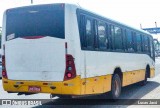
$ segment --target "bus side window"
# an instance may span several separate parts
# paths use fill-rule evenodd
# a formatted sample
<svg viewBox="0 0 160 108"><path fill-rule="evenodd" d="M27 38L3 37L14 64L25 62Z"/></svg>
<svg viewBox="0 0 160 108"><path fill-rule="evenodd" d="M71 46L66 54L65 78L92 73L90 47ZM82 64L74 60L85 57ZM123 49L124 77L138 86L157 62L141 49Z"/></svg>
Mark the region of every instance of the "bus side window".
<svg viewBox="0 0 160 108"><path fill-rule="evenodd" d="M147 36L147 40L148 48L148 52L150 55L150 41L148 40L150 40L149 37L150 36Z"/></svg>
<svg viewBox="0 0 160 108"><path fill-rule="evenodd" d="M79 24L80 28L79 26L80 30L80 36L81 46L82 48L86 47L85 33L85 28L84 30L85 26L85 16L84 15L80 15L80 26Z"/></svg>
<svg viewBox="0 0 160 108"><path fill-rule="evenodd" d="M128 52L133 52L134 51L133 46L133 41L131 31L128 31L127 29L127 44Z"/></svg>
<svg viewBox="0 0 160 108"><path fill-rule="evenodd" d="M126 28L123 32L123 46L125 53L127 50L127 37Z"/></svg>
<svg viewBox="0 0 160 108"><path fill-rule="evenodd" d="M106 26L104 22L98 21L98 34L99 48L102 49L106 49L108 44L108 41L106 35L106 27L105 29Z"/></svg>
<svg viewBox="0 0 160 108"><path fill-rule="evenodd" d="M94 20L94 47L97 51L98 47L98 33L97 20Z"/></svg>
<svg viewBox="0 0 160 108"><path fill-rule="evenodd" d="M142 41L140 33L139 35L138 33L136 37L137 39L137 52L141 52L142 50Z"/></svg>
<svg viewBox="0 0 160 108"><path fill-rule="evenodd" d="M110 24L109 27L109 37L108 35L109 39L108 37L109 45L109 49L113 50L114 48L114 26Z"/></svg>
<svg viewBox="0 0 160 108"><path fill-rule="evenodd" d="M136 32L132 32L133 44L133 45L134 52L137 52L137 39L136 36L137 38L137 33Z"/></svg>
<svg viewBox="0 0 160 108"><path fill-rule="evenodd" d="M115 34L114 38L115 40L115 45L114 43L115 47L115 50L122 50L123 49L122 42L122 29L120 28L121 27L115 26L114 30Z"/></svg>
<svg viewBox="0 0 160 108"><path fill-rule="evenodd" d="M149 38L150 50L150 55L153 59L154 57L154 53L153 44L153 40L150 36Z"/></svg>
<svg viewBox="0 0 160 108"><path fill-rule="evenodd" d="M143 48L143 35L142 34L140 35L141 39L141 51L142 53L144 49Z"/></svg>
<svg viewBox="0 0 160 108"><path fill-rule="evenodd" d="M144 35L142 35L142 51L144 54L145 50L145 41L144 43L145 39L144 41Z"/></svg>
<svg viewBox="0 0 160 108"><path fill-rule="evenodd" d="M92 20L88 18L86 19L85 30L85 36L86 40L87 48L91 49L95 46L93 46L94 42L94 37L92 31Z"/></svg>
<svg viewBox="0 0 160 108"><path fill-rule="evenodd" d="M145 35L144 38L144 52L149 53L149 43L148 36Z"/></svg>
<svg viewBox="0 0 160 108"><path fill-rule="evenodd" d="M109 49L110 45L109 38L109 28L107 23L105 23L106 31L106 35L107 47L106 45L107 49Z"/></svg>

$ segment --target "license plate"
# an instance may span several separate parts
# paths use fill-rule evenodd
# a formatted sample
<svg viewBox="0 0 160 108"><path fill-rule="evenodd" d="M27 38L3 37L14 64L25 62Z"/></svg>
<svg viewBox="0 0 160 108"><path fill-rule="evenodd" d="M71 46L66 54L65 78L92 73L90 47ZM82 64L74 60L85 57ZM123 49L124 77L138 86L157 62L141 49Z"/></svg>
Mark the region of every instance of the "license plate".
<svg viewBox="0 0 160 108"><path fill-rule="evenodd" d="M36 86L29 86L28 91L31 92L40 92L41 90L41 88Z"/></svg>

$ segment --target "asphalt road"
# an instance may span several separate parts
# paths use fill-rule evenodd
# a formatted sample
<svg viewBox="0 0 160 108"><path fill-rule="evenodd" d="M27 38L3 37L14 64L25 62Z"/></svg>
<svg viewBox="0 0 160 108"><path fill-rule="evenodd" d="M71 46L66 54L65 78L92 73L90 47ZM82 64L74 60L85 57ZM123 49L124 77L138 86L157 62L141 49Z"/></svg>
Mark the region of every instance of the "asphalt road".
<svg viewBox="0 0 160 108"><path fill-rule="evenodd" d="M156 66L155 77L150 79L147 80L149 80L146 86L141 86L137 84L135 84L122 88L122 93L120 97L122 100L115 102L111 102L113 101L103 99L103 96L101 95L88 97L84 98L80 98L80 101L76 101L75 99L65 100L55 99L51 101L48 101L45 103L45 107L66 108L86 108L97 108L116 107L137 107L137 104L136 106L132 105L122 105L116 106L119 104L124 104L128 102L132 99L160 99L160 57L156 59ZM39 94L29 95L25 96L25 95L18 96L18 95L14 93L10 94L4 91L2 85L2 83L0 83L0 99L49 99L49 94ZM39 108L44 107L44 106L33 106ZM108 104L116 104L114 105L109 105L108 107ZM27 107L25 106L18 106L21 107ZM32 106L26 106L29 107L34 107ZM153 106L156 107L160 107L160 106Z"/></svg>

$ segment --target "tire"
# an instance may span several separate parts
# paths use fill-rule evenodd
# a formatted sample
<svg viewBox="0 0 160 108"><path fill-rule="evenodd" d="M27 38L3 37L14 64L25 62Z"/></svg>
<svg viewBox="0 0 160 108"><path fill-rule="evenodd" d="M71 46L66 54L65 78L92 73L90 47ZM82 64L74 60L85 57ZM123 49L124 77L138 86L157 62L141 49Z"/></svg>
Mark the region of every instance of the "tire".
<svg viewBox="0 0 160 108"><path fill-rule="evenodd" d="M149 72L149 68L146 68L145 75L145 79L139 83L141 84L139 85L143 86L147 84L147 77Z"/></svg>
<svg viewBox="0 0 160 108"><path fill-rule="evenodd" d="M114 74L112 78L111 89L111 94L110 95L112 96L110 96L113 101L116 101L119 97L121 93L121 90L122 86L120 76L118 74Z"/></svg>

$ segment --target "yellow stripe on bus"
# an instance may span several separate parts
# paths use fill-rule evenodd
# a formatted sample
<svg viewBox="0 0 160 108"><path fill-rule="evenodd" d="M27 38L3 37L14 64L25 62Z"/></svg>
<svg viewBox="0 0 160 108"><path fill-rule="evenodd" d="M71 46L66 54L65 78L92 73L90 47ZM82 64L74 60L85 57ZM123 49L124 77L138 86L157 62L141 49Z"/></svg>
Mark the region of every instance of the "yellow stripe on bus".
<svg viewBox="0 0 160 108"><path fill-rule="evenodd" d="M40 93L49 93L54 94L71 95L81 95L98 94L107 92L111 90L111 83L112 75L110 74L111 75L95 76L97 77L85 78L81 79L80 75L75 78L67 81L58 82L38 81L22 81L14 80L2 79L3 81L3 86L5 91L18 92L28 92L28 87L31 86L36 86L41 87L41 89ZM145 70L138 70L136 71L124 72L123 75L122 86L126 86L140 81L144 80L145 76ZM154 77L155 71L154 67L153 69L150 70L150 77ZM51 89L51 86L57 87L55 89ZM19 82L24 82L21 84L15 84ZM50 85L43 85L43 83L47 84L48 83ZM14 87L14 85L18 85L18 87Z"/></svg>

